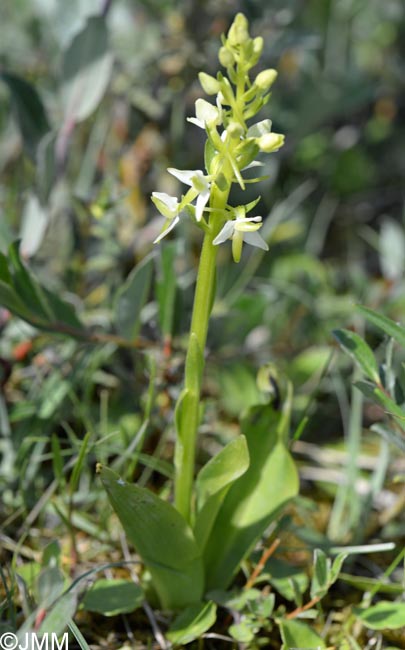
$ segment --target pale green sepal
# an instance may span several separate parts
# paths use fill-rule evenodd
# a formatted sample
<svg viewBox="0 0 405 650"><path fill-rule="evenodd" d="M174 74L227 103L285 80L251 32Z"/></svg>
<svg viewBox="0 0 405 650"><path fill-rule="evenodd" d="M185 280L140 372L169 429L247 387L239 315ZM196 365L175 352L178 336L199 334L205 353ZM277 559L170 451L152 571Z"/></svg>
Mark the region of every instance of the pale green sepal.
<svg viewBox="0 0 405 650"><path fill-rule="evenodd" d="M292 458L283 439L288 418L286 414L280 414L267 405L252 408L242 422L242 431L246 436L250 458L250 465L247 471L232 485L216 518L211 534L204 551L204 561L206 573L207 589L221 589L227 587L242 561L284 505L297 494L299 485L298 474Z"/></svg>
<svg viewBox="0 0 405 650"><path fill-rule="evenodd" d="M99 467L98 471L112 506L123 526L127 536L133 544L152 577L154 586L163 608L171 610L180 609L201 601L204 590L204 580L202 559L191 529L176 509L145 488L126 483L116 474L107 468Z"/></svg>
<svg viewBox="0 0 405 650"><path fill-rule="evenodd" d="M249 466L249 454L245 436L241 435L227 445L200 470L196 480L196 486L197 508L198 512L194 529L195 538L201 549L205 546L220 507L231 485L241 476L245 473Z"/></svg>
<svg viewBox="0 0 405 650"><path fill-rule="evenodd" d="M204 633L210 629L215 622L216 618L216 612L217 608L215 603L210 602L195 604L187 608L178 615L170 627L166 636L169 641L176 646L180 645L182 646L200 638Z"/></svg>

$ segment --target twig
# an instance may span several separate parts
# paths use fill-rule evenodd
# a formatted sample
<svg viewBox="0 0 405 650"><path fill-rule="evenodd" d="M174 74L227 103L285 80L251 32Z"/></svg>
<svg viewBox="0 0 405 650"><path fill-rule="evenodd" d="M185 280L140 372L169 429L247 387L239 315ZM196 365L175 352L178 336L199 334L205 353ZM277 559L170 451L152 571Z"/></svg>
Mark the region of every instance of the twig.
<svg viewBox="0 0 405 650"><path fill-rule="evenodd" d="M264 550L260 559L247 582L246 583L244 589L250 589L253 585L255 581L260 574L262 572L267 561L273 554L279 545L281 540L277 537L273 542L270 547Z"/></svg>
<svg viewBox="0 0 405 650"><path fill-rule="evenodd" d="M311 608L315 605L320 601L320 596L315 596L317 597L312 598L309 602L302 606L297 608L284 617L289 620L296 618L299 615L303 612L306 611Z"/></svg>

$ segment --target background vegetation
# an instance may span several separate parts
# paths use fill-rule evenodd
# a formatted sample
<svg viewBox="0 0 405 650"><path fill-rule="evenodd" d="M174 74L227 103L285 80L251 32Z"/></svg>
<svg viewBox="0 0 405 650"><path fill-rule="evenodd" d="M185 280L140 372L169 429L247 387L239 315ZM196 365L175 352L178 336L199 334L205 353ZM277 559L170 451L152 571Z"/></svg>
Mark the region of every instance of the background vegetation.
<svg viewBox="0 0 405 650"><path fill-rule="evenodd" d="M151 244L163 225L149 197L154 190L178 194L177 181L166 173L166 167L201 168L202 140L187 120L201 91L196 78L200 69L215 75L219 40L237 11L245 12L254 34L265 37L264 66L277 68L280 74L262 119L270 115L276 131L287 135L286 146L266 164L257 213L262 215L270 253L246 251L240 265L229 264L229 250L222 249L204 389L206 407L200 449L201 464L237 433L240 411L268 399L283 399L286 379L294 382L292 448L300 468L302 495L273 532L282 540L266 574L287 612L305 603L313 550L367 544L370 551L350 556L344 575L315 614L313 626L335 647L372 647L405 647L403 630L377 630L359 624L351 608L383 582L382 576L404 546L403 448L392 445L387 409L366 399L352 384L361 377L336 344L332 331L343 327L366 333L363 316L354 309L358 301L401 323L405 318L405 246L403 200L404 163L405 8L400 0L165 1L3 0L0 25L0 250L4 255L13 241L21 239L20 254L41 287L51 291L51 314L38 311L35 283L21 290L18 258L14 255L15 289L23 304L14 309L2 294L0 312L0 453L2 600L4 626L19 625L50 595L35 577L47 567L58 567L50 583L62 585L85 574L127 579L129 568L112 566L130 555L93 470L98 459L128 478L164 494L170 490L173 443L172 410L180 389L200 237L187 224L176 230L176 238L155 249ZM104 618L82 605L74 619L90 643L119 648L126 642L149 648L153 626L140 611ZM367 338L382 364L400 374L403 350L398 346L387 351L380 331L367 327ZM403 569L392 569L385 599L403 598ZM280 646L277 630L268 630L256 611L254 622L268 647ZM80 591L69 599L70 616L77 610ZM205 639L206 647L220 647L220 640ZM71 307L54 302L59 296ZM225 622L216 631L227 634Z"/></svg>

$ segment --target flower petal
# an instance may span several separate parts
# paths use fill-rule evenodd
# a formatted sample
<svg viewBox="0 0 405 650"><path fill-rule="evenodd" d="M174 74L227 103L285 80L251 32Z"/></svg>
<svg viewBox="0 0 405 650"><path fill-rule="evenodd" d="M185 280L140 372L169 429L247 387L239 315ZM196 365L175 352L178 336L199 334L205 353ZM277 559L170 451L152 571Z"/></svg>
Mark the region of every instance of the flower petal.
<svg viewBox="0 0 405 650"><path fill-rule="evenodd" d="M213 245L218 245L225 242L227 240L232 237L232 236L234 232L234 220L229 220L231 221L227 221L221 230L213 241Z"/></svg>
<svg viewBox="0 0 405 650"><path fill-rule="evenodd" d="M209 191L205 191L200 193L197 199L196 204L196 209L195 216L197 221L201 221L204 209L210 197L210 193Z"/></svg>
<svg viewBox="0 0 405 650"><path fill-rule="evenodd" d="M251 245L259 248L263 250L268 251L269 250L269 246L266 242L258 232L244 232L243 237L245 242Z"/></svg>
<svg viewBox="0 0 405 650"><path fill-rule="evenodd" d="M267 134L271 132L272 125L272 121L268 119L265 119L249 127L247 133L247 137L259 137L263 135Z"/></svg>
<svg viewBox="0 0 405 650"><path fill-rule="evenodd" d="M187 121L194 124L200 128L205 129L205 125L203 121L193 117L189 117L188 116Z"/></svg>
<svg viewBox="0 0 405 650"><path fill-rule="evenodd" d="M196 173L197 170L180 170L173 168L168 168L168 172L174 176L183 183L187 185L192 186L192 178Z"/></svg>

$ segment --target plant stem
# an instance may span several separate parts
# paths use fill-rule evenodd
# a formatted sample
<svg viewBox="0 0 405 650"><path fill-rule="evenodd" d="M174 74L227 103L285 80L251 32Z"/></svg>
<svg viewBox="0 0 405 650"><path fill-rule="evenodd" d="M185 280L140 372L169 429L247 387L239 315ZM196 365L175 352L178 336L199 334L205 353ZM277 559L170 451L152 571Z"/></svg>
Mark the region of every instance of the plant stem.
<svg viewBox="0 0 405 650"><path fill-rule="evenodd" d="M223 210L226 206L232 179L232 171L225 163L223 172L227 171L227 177L229 182L224 190L220 191L217 186L213 186L210 204L212 210L209 222L210 228L204 237L197 277L189 341L186 359L185 381L184 390L178 402L178 408L184 407L181 429L177 431L176 445L175 506L186 520L190 522L197 436L200 412L200 386L204 364L204 353L212 304L214 300L216 271L217 247L212 243L223 222ZM195 354L195 341L197 342L199 353L201 357L201 363L198 368L191 357ZM191 398L181 406L180 400L185 390Z"/></svg>

